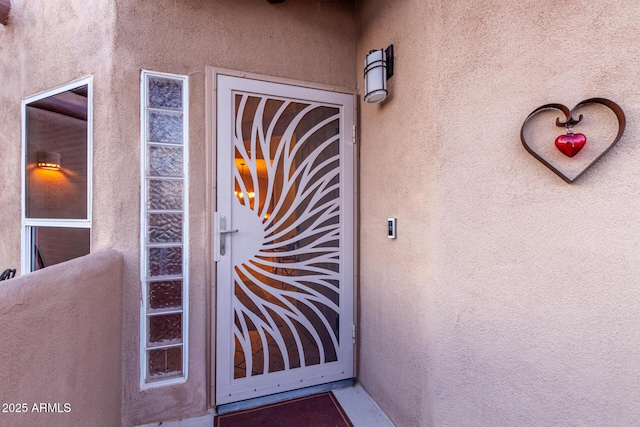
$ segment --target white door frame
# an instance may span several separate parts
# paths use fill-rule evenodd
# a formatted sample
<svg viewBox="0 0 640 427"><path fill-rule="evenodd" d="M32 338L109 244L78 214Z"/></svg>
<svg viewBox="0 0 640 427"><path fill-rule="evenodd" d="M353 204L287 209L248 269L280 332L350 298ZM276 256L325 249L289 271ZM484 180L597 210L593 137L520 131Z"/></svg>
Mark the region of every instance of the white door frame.
<svg viewBox="0 0 640 427"><path fill-rule="evenodd" d="M229 371L216 373L221 349L216 349L216 318L223 316L231 320L231 309L230 305L218 312L216 290L226 280L228 284L231 276L221 271L217 272L218 267L213 263L210 274L213 284L211 298L211 343L212 355L211 374L211 404L216 405L263 395L265 388L273 387L273 381L280 383L279 387L269 393L284 391L355 376L355 345L343 345L350 339L355 328L356 308L355 290L357 285L356 250L356 208L357 194L356 190L357 164L356 160L355 133L352 128L356 115L356 99L353 91L343 90L302 82L297 82L223 70L207 68L208 116L209 140L213 142L230 137L230 129L219 124L223 122L230 123L233 112L230 108L222 109L218 104L218 95L231 89L227 85L238 83L237 78L243 78L242 82L248 85L243 87L243 91L260 93L273 87L283 91L277 95L293 98L308 98L336 105L336 99L341 99L341 133L342 149L346 156L341 161L341 177L353 190L353 194L341 196L343 202L342 215L352 219L351 230L340 232L345 235L343 248L343 253L352 255L352 260L344 270L343 280L351 279L352 292L345 296L345 303L353 308L350 313L341 313L341 348L345 352L338 357L343 366L338 374L329 370L319 369L314 378L307 377L302 381L298 380L287 382L288 372L269 373L270 378L261 379L251 386L251 390L237 390L231 398L216 393L216 384L231 384L233 374ZM230 173L222 174L217 169L217 144L209 144L211 163L209 169L212 190L209 194L211 212L219 211L222 216L230 218L230 208L228 203L217 205L219 191L225 188L228 194L232 195ZM219 239L218 230L213 224L210 229L212 248L208 251L211 258L218 257ZM210 225L214 221L211 214Z"/></svg>

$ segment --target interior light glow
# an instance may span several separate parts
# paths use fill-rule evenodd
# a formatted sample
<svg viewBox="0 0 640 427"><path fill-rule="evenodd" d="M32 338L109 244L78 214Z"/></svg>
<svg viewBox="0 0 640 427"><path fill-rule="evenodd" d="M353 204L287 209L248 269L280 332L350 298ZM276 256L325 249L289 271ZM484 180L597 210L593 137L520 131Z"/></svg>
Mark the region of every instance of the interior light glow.
<svg viewBox="0 0 640 427"><path fill-rule="evenodd" d="M234 191L234 193L239 199L243 199L244 197L244 193L239 191ZM255 198L255 192L248 192L248 197L251 199Z"/></svg>

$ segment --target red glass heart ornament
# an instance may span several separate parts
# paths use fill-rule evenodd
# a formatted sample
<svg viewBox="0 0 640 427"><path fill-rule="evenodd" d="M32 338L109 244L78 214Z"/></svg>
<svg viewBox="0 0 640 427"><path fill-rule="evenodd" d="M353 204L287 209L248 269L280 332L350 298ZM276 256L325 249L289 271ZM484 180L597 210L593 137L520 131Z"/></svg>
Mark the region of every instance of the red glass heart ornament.
<svg viewBox="0 0 640 427"><path fill-rule="evenodd" d="M575 134L571 132L566 133L568 134L558 136L555 141L555 146L564 154L569 157L573 157L580 152L586 143L586 135L579 133Z"/></svg>
<svg viewBox="0 0 640 427"><path fill-rule="evenodd" d="M623 110L613 101L603 98L591 98L580 102L572 110L561 104L551 103L540 106L527 116L521 128L520 139L526 151L569 184L576 181L603 156L616 145L623 135L626 125L626 119ZM586 114L593 104L605 107L615 114L618 124L618 131L615 137L609 140L609 145L606 145L607 139L603 139L603 144L594 146L581 155L580 162L588 164L580 169L577 163L574 171L563 167L569 163L565 160L553 154L546 159L543 155L549 147L547 137L543 135L544 129L548 126L540 113L550 110L556 110L564 115L565 121L557 116L555 125L559 127L566 127L567 131L571 131L570 125L579 122L580 118L574 121L575 112L581 110ZM541 138L536 144L536 135L539 131ZM537 132L528 132L534 128ZM532 145L526 140L531 139ZM561 139L558 145L563 145ZM579 113L578 117L583 116Z"/></svg>

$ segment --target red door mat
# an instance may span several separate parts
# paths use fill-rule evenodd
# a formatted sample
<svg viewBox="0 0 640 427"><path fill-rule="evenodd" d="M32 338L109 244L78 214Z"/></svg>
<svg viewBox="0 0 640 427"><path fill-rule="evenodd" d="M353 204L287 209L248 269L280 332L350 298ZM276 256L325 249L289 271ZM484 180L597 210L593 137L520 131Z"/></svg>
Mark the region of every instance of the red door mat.
<svg viewBox="0 0 640 427"><path fill-rule="evenodd" d="M216 416L214 420L214 427L335 427L353 427L341 406L331 392L323 393L272 404L265 406Z"/></svg>

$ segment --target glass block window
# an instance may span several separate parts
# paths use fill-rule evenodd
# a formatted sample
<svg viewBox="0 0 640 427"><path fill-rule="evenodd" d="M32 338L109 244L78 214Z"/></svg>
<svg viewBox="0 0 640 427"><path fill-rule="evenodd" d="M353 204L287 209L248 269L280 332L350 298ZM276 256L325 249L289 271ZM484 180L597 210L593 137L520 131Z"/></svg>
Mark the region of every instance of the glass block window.
<svg viewBox="0 0 640 427"><path fill-rule="evenodd" d="M187 313L188 303L187 187L187 158L188 140L187 99L188 87L187 76L143 71L141 93L141 132L142 182L141 220L142 224L141 276L143 287L143 295L141 331L141 382L143 387L183 381L187 378Z"/></svg>

